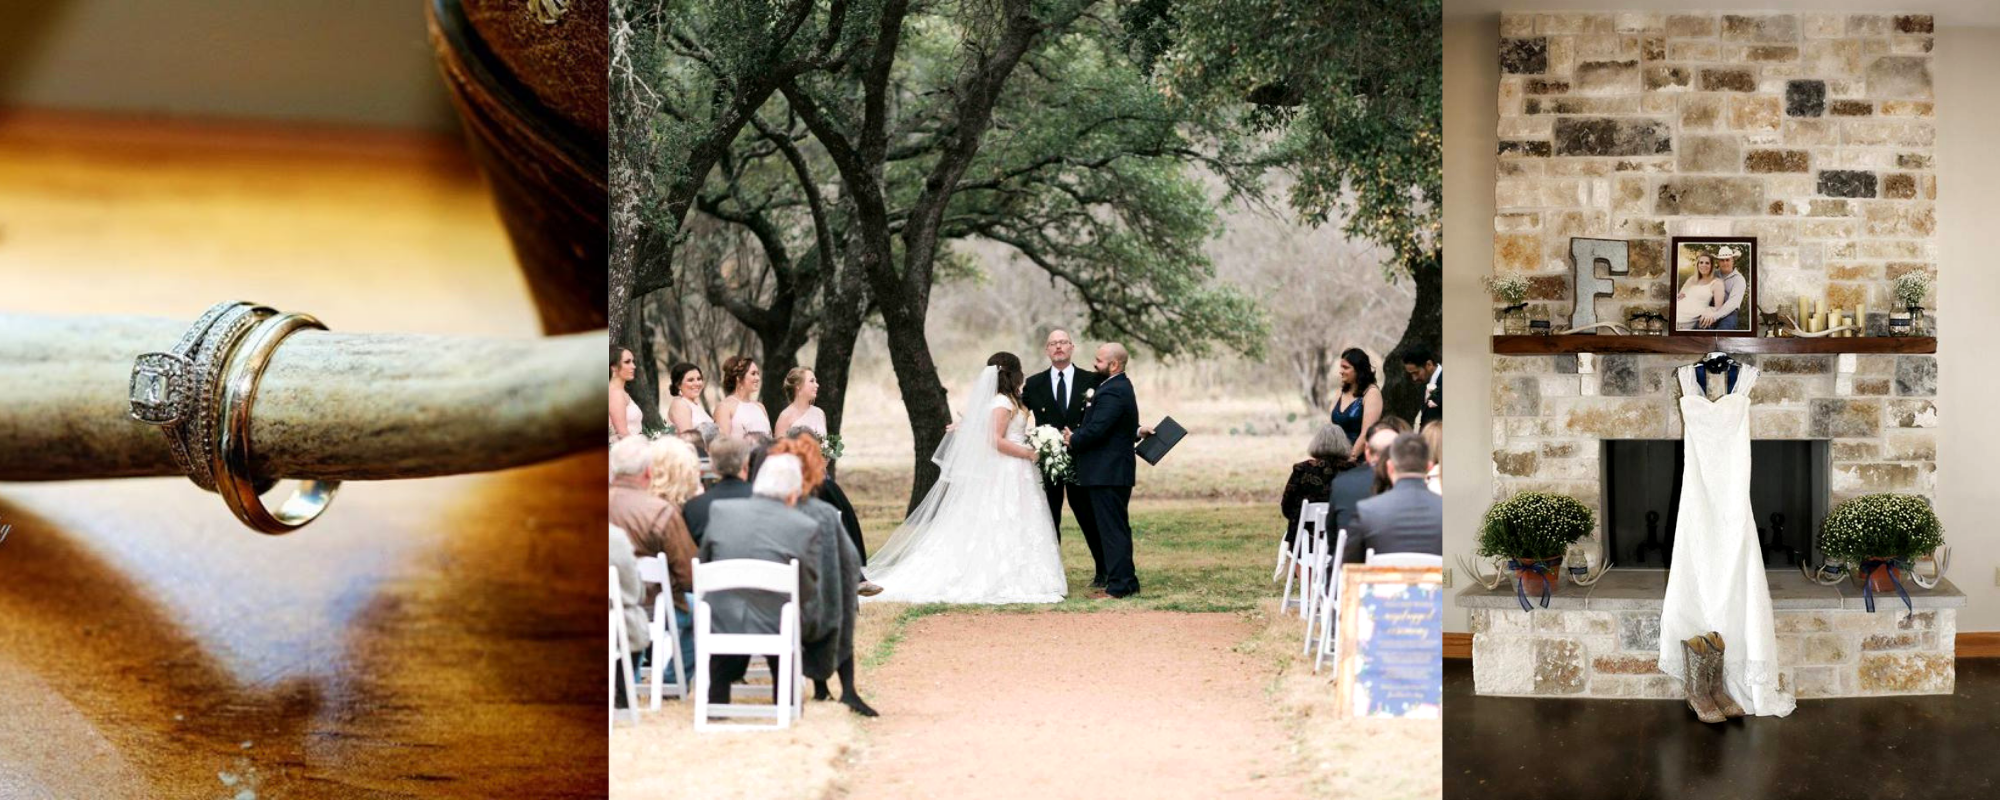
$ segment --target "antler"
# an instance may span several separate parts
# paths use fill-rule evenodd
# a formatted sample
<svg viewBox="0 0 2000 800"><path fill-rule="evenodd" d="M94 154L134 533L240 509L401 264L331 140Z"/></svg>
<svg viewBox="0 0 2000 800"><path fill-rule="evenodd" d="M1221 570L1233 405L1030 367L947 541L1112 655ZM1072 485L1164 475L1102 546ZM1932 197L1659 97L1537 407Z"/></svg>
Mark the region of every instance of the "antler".
<svg viewBox="0 0 2000 800"><path fill-rule="evenodd" d="M1931 589L1936 587L1942 580L1948 568L1950 549L1950 545L1942 545L1928 556L1915 560L1920 562L1926 559L1930 560L1935 568L1933 574L1927 578L1917 568L1915 564L1907 571L1912 580L1924 589Z"/></svg>
<svg viewBox="0 0 2000 800"><path fill-rule="evenodd" d="M1490 577L1477 567L1479 562L1470 561L1463 554L1455 557L1460 568L1487 589L1492 590L1497 589L1505 579L1505 573L1497 569L1497 561L1494 562L1495 570Z"/></svg>
<svg viewBox="0 0 2000 800"><path fill-rule="evenodd" d="M1578 572L1574 565L1569 568L1569 577L1572 582L1580 586L1591 586L1601 578L1612 565L1602 543L1597 542L1595 566L1591 566L1590 552L1578 544L1572 544L1569 549L1570 558L1580 559L1585 566L1584 571Z"/></svg>
<svg viewBox="0 0 2000 800"><path fill-rule="evenodd" d="M1824 586L1833 586L1839 584L1847 575L1851 571L1845 562L1836 562L1832 561L1824 562L1816 569L1812 567L1805 561L1801 561L1800 570L1805 577L1817 584Z"/></svg>

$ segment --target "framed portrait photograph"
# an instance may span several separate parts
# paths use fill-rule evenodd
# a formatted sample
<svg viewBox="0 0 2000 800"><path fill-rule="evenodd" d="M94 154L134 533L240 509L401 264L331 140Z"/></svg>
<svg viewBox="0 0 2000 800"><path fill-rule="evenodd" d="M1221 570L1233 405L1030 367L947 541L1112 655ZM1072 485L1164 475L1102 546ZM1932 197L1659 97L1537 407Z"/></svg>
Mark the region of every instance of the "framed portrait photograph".
<svg viewBox="0 0 2000 800"><path fill-rule="evenodd" d="M1673 287L1670 296L1670 333L1676 335L1721 336L1756 336L1756 304L1757 249L1755 237L1674 237L1671 241Z"/></svg>

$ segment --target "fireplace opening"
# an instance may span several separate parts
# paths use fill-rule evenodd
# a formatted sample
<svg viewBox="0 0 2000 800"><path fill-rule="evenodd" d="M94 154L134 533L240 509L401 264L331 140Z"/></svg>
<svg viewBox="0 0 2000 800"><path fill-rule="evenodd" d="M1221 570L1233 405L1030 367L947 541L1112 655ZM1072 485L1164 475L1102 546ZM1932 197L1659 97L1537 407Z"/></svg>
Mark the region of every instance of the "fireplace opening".
<svg viewBox="0 0 2000 800"><path fill-rule="evenodd" d="M1669 568L1678 514L1685 457L1681 440L1602 440L1603 498L1603 534L1610 559L1617 568ZM1791 569L1816 556L1811 552L1815 532L1828 511L1829 442L1825 440L1754 440L1751 444L1751 503L1766 569Z"/></svg>

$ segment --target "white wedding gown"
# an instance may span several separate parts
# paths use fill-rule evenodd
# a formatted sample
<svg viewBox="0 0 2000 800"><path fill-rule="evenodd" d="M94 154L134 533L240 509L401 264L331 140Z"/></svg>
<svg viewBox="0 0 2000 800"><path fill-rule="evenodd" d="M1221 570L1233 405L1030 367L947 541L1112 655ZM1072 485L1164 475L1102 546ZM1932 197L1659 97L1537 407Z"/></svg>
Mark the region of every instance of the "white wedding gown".
<svg viewBox="0 0 2000 800"><path fill-rule="evenodd" d="M1000 453L991 440L991 409L1011 409L1005 431L1007 440L1025 445L1029 414L1003 395L993 394L997 370L989 366L975 385L965 417L933 458L943 467L939 482L871 560L866 570L871 581L883 587L883 592L864 601L979 603L1059 603L1067 594L1067 583L1039 471L1033 462Z"/></svg>
<svg viewBox="0 0 2000 800"><path fill-rule="evenodd" d="M1691 365L1678 370L1682 392L1685 462L1671 568L1662 609L1659 668L1669 675L1685 681L1682 640L1716 630L1724 639L1726 690L1750 715L1787 716L1795 707L1794 697L1780 689L1772 607L1750 501L1751 461L1748 413L1757 370L1743 365L1733 390L1711 402Z"/></svg>

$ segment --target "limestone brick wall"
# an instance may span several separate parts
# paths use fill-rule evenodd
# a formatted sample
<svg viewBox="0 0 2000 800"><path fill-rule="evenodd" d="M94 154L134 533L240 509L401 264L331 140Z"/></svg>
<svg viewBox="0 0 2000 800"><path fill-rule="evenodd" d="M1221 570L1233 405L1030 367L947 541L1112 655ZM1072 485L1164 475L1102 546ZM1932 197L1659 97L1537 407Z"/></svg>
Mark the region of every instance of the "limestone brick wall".
<svg viewBox="0 0 2000 800"><path fill-rule="evenodd" d="M1527 614L1515 608L1470 608L1475 688L1480 695L1556 697L1673 699L1686 696L1678 681L1658 671L1659 612L1657 608L1607 611L1539 609ZM1951 694L1955 686L1956 609L1939 608L1907 613L1898 608L1869 613L1857 610L1777 610L1775 615L1782 687L1803 699L1911 694Z"/></svg>
<svg viewBox="0 0 2000 800"><path fill-rule="evenodd" d="M1597 305L1600 319L1623 321L1630 309L1666 311L1669 286L1668 241L1674 235L1755 235L1761 251L1758 296L1765 311L1807 296L1847 309L1859 301L1878 311L1890 308L1890 281L1905 272L1936 270L1932 17L1923 15L1765 14L1632 14L1509 13L1502 16L1495 271L1530 277L1533 301L1568 319L1569 239L1577 236L1631 240L1631 277Z"/></svg>
<svg viewBox="0 0 2000 800"><path fill-rule="evenodd" d="M1631 309L1667 312L1670 236L1722 235L1758 237L1758 306L1767 311L1791 307L1799 297L1887 311L1895 276L1937 270L1935 129L1931 71L1932 19L1924 15L1860 14L1632 13L1509 13L1502 16L1494 271L1529 277L1532 301L1566 321L1573 301L1567 288L1571 237L1628 239L1632 272L1596 305L1599 318L1622 321ZM1495 496L1531 489L1561 491L1597 507L1600 438L1677 438L1681 431L1672 369L1692 359L1683 356L1497 356L1493 383ZM1877 490L1933 494L1936 483L1937 369L1934 356L1744 356L1764 371L1753 397L1753 437L1832 439L1834 501Z"/></svg>

